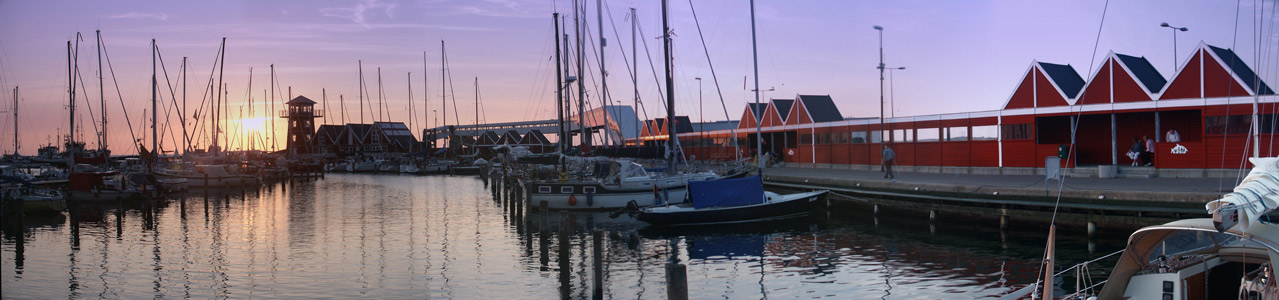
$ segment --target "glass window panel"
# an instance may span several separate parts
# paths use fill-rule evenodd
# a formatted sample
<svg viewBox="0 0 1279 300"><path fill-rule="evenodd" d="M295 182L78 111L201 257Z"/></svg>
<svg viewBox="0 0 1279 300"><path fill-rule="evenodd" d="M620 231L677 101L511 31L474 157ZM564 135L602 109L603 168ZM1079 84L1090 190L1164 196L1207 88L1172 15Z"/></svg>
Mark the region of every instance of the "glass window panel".
<svg viewBox="0 0 1279 300"><path fill-rule="evenodd" d="M950 127L946 129L946 141L968 141L968 127Z"/></svg>
<svg viewBox="0 0 1279 300"><path fill-rule="evenodd" d="M916 130L917 137L919 142L933 142L941 140L940 133L940 128L921 128Z"/></svg>
<svg viewBox="0 0 1279 300"><path fill-rule="evenodd" d="M997 140L999 136L999 126L995 125L989 125L985 126L973 126L970 136L972 140Z"/></svg>
<svg viewBox="0 0 1279 300"><path fill-rule="evenodd" d="M870 142L866 131L855 131L850 133L850 142L855 144L860 143L865 143ZM878 138L877 138L872 142L877 142Z"/></svg>

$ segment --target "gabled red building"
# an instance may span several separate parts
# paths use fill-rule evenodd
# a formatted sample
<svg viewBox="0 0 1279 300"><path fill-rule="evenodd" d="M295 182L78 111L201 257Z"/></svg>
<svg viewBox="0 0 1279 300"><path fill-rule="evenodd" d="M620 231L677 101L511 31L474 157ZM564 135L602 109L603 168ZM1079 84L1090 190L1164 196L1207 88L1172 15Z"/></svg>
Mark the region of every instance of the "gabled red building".
<svg viewBox="0 0 1279 300"><path fill-rule="evenodd" d="M1084 80L1073 66L1033 61L1013 87L1010 95L999 110L896 117L883 120L876 118L847 119L839 115L834 100L827 96L798 95L795 99L774 99L762 105L747 104L737 129L680 133L681 141L700 141L689 144L744 153L771 152L780 154L785 162L803 165L877 169L881 145L890 144L898 154L897 164L917 171L1034 174L1044 167L1045 157L1056 156L1063 145L1071 154L1061 162L1065 167L1132 164L1125 154L1135 138L1147 136L1156 141L1153 169L1162 176L1207 176L1243 165L1245 156L1279 156L1279 149L1271 146L1279 127L1279 98L1233 50L1200 43L1170 79L1163 76L1143 57L1109 52ZM648 129L659 124L646 125L641 140L663 140L668 132ZM756 145L756 122L762 124L764 145ZM1180 141L1167 141L1165 135L1174 128L1180 135ZM727 135L737 139L736 143L708 142L724 140Z"/></svg>

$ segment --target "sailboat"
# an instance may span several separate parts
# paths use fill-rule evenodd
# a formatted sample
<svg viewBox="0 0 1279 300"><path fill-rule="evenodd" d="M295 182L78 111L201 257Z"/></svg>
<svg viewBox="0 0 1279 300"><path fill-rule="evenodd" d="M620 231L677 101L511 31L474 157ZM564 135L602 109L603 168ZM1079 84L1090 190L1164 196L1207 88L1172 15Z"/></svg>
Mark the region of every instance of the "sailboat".
<svg viewBox="0 0 1279 300"><path fill-rule="evenodd" d="M689 183L688 201L684 204L641 207L633 203L625 210L634 211L638 220L660 226L725 224L777 220L808 215L813 209L813 205L822 201L829 191L822 190L781 195L773 192L764 192L761 174L750 177L709 181L694 181ZM754 5L751 1L752 27L754 26ZM758 83L755 89L758 101ZM761 166L760 173L764 172Z"/></svg>
<svg viewBox="0 0 1279 300"><path fill-rule="evenodd" d="M538 207L545 201L547 209L562 210L606 211L620 209L632 204L643 207L685 202L689 182L719 179L723 177L713 172L676 172L677 148L678 143L676 135L671 135L672 139L667 144L668 161L667 174L650 174L643 166L629 160L621 159L576 159L581 164L586 164L592 176L570 180L566 178L526 182L530 207ZM667 108L669 125L674 126L674 99L672 71L670 67L670 30L665 30L664 41L665 45ZM553 15L556 23L557 49L559 42L558 13ZM562 145L567 141L562 138Z"/></svg>

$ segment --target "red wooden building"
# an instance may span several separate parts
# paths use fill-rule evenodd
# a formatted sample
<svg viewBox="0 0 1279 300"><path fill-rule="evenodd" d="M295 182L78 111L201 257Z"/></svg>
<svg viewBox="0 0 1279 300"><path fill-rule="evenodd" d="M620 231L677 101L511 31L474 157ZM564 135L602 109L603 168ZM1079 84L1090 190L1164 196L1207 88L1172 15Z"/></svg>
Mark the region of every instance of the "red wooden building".
<svg viewBox="0 0 1279 300"><path fill-rule="evenodd" d="M896 151L899 165L922 171L948 172L947 168L979 168L1028 169L1044 167L1045 157L1058 155L1059 146L1066 145L1073 154L1061 161L1065 167L1096 165L1126 165L1132 163L1126 155L1133 138L1148 136L1156 141L1154 167L1172 169L1238 169L1255 150L1261 156L1277 156L1275 134L1279 129L1279 97L1231 50L1201 43L1168 80L1144 58L1110 52L1086 80L1071 66L1032 61L1001 110L887 118L842 118L830 96L799 95L794 99L774 99L765 104L747 106L737 129L678 133L686 153L705 151L755 153L756 122L763 126L763 151L780 154L787 163L832 167L871 168L880 162L881 145L887 141ZM668 132L658 124L644 131L639 141L664 141ZM1180 142L1165 141L1165 134L1174 128L1180 135ZM1254 129L1260 132L1254 140L1249 133Z"/></svg>

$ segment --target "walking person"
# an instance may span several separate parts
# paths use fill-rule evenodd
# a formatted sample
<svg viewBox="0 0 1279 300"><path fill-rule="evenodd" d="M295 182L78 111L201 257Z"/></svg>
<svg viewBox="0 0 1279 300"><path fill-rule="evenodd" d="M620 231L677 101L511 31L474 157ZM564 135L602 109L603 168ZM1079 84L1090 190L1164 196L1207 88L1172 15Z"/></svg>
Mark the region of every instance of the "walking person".
<svg viewBox="0 0 1279 300"><path fill-rule="evenodd" d="M893 166L895 158L895 153L892 149L888 144L883 144L882 161L882 166L885 173L884 178L892 179L896 177L893 171Z"/></svg>

